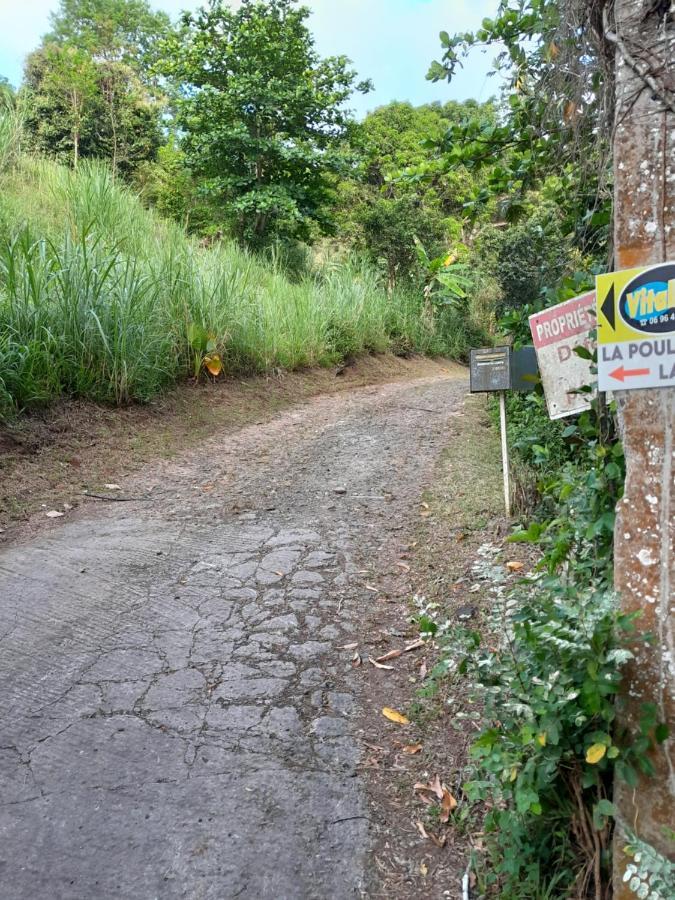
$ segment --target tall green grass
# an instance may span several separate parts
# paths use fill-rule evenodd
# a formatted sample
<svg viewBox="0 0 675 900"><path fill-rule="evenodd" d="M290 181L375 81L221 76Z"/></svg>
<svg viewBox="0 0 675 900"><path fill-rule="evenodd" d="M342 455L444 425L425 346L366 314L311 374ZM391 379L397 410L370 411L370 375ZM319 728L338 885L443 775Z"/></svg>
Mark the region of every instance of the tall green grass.
<svg viewBox="0 0 675 900"><path fill-rule="evenodd" d="M372 271L355 262L329 268L293 284L276 265L248 254L230 242L206 249L176 226L147 211L130 190L115 182L104 165L83 164L74 172L49 161L25 155L17 149L18 132L7 116L0 115L0 417L68 395L119 404L146 400L192 371L193 359L188 333L194 323L216 336L227 373L258 372L330 364L349 355L387 350L461 354L466 345L460 321L445 321L425 307L422 297L399 292L389 297Z"/></svg>

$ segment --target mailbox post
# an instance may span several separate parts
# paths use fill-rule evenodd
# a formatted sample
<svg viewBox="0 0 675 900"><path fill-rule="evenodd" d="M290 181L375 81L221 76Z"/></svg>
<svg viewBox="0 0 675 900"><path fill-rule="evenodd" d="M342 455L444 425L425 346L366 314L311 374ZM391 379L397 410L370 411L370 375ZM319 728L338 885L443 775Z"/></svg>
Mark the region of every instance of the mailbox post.
<svg viewBox="0 0 675 900"><path fill-rule="evenodd" d="M510 470L507 435L507 423L505 398L507 389L522 392L534 390L539 378L537 359L534 347L526 346L514 351L509 345L491 348L472 349L470 355L470 389L472 393L499 393L500 423L505 506L507 517L511 516L512 508L511 503Z"/></svg>
<svg viewBox="0 0 675 900"><path fill-rule="evenodd" d="M505 508L507 516L511 517L510 468L508 451L505 391L511 388L511 348L507 346L471 350L470 361L470 389L472 393L482 392L499 394L501 441Z"/></svg>

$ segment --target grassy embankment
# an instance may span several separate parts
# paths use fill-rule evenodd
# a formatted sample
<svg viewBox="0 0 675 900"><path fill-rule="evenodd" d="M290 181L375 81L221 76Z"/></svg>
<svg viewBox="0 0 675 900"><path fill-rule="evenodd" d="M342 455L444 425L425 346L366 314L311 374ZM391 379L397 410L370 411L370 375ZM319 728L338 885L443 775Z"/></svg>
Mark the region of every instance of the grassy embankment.
<svg viewBox="0 0 675 900"><path fill-rule="evenodd" d="M267 261L248 254L228 241L207 249L173 225L144 208L132 191L113 181L103 165L82 164L76 172L20 151L20 126L7 114L0 114L0 418L65 397L84 397L115 404L144 401L193 372L195 357L188 338L193 324L213 334L227 373L250 373L333 364L344 357L387 350L462 356L467 343L461 315L455 311L433 312L418 294L399 291L388 297L372 271L356 263L326 268L294 284Z"/></svg>

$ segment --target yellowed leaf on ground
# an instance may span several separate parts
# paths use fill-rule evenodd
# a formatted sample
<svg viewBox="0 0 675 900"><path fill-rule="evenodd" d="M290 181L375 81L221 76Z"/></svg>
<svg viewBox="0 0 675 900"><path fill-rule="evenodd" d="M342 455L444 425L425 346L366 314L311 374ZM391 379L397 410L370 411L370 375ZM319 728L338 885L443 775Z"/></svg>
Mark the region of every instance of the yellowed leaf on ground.
<svg viewBox="0 0 675 900"><path fill-rule="evenodd" d="M382 710L382 714L389 720L402 725L410 725L410 720L406 716L395 710L391 708L385 707Z"/></svg>
<svg viewBox="0 0 675 900"><path fill-rule="evenodd" d="M547 742L547 734L545 731L540 733L537 736L537 741L541 747L545 747Z"/></svg>
<svg viewBox="0 0 675 900"><path fill-rule="evenodd" d="M524 568L524 563L519 561L510 561L505 564L507 568L512 571L518 571Z"/></svg>
<svg viewBox="0 0 675 900"><path fill-rule="evenodd" d="M428 866L424 863L423 862L420 866L420 872L423 877L425 877L428 873Z"/></svg>
<svg viewBox="0 0 675 900"><path fill-rule="evenodd" d="M223 366L221 358L218 354L211 354L211 355L204 357L204 364L210 374L216 377L222 372Z"/></svg>
<svg viewBox="0 0 675 900"><path fill-rule="evenodd" d="M423 750L423 744L414 744L412 745L407 745L402 748L402 752L407 755L415 755L419 753Z"/></svg>
<svg viewBox="0 0 675 900"><path fill-rule="evenodd" d="M588 748L586 755L586 761L590 764L596 764L606 755L607 747L603 744L596 743Z"/></svg>

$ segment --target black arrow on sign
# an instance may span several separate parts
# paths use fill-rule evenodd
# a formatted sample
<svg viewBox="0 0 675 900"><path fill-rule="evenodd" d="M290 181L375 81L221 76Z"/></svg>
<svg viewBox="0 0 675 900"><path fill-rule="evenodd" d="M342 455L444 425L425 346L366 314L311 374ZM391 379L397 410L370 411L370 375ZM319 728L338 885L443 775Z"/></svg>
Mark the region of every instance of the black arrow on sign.
<svg viewBox="0 0 675 900"><path fill-rule="evenodd" d="M614 283L612 283L606 298L601 307L601 311L613 330L615 330L615 294Z"/></svg>

